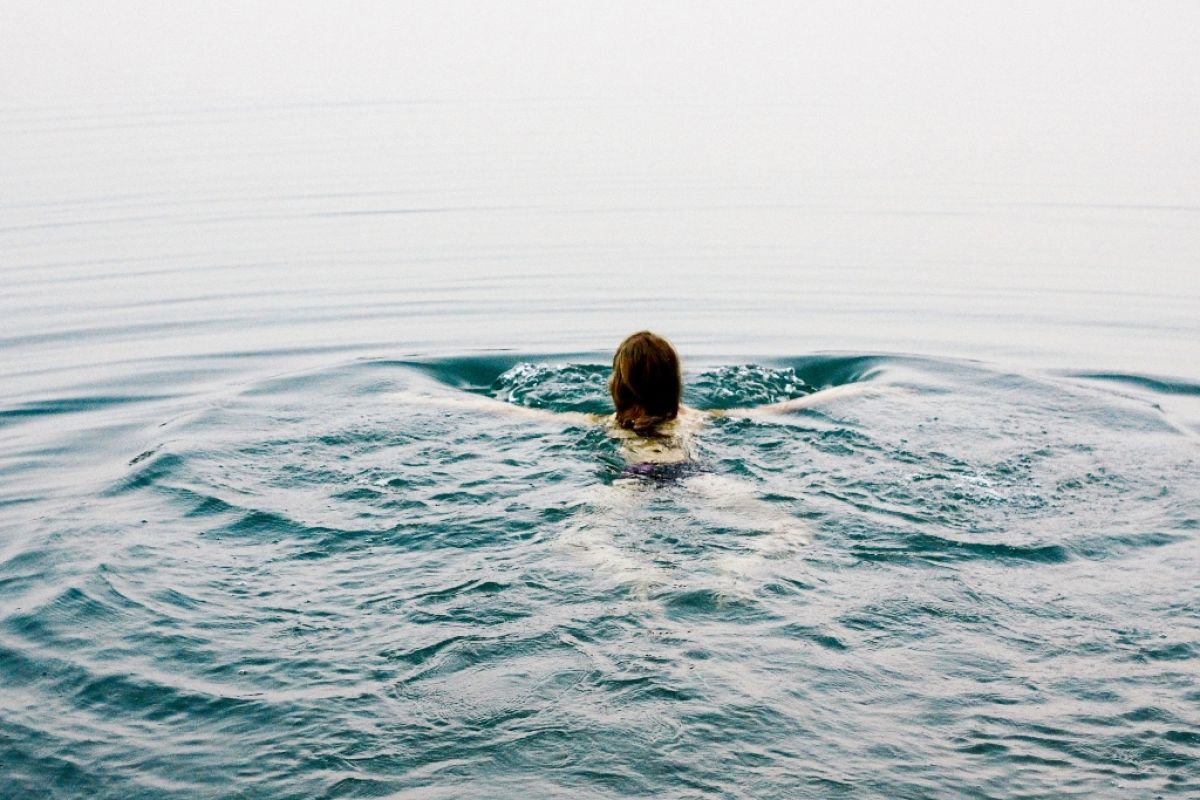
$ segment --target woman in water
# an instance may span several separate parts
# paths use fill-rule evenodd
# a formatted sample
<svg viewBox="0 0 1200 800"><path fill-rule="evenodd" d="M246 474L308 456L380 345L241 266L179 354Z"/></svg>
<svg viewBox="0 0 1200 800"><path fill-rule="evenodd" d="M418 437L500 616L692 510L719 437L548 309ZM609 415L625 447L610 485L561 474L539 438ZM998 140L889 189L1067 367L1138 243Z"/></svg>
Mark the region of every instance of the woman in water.
<svg viewBox="0 0 1200 800"><path fill-rule="evenodd" d="M610 422L614 435L621 439L626 464L621 477L671 477L682 472L681 466L693 461L692 435L713 416L754 416L783 413L807 408L832 399L862 392L866 385L850 385L828 389L788 401L751 408L700 411L681 404L682 376L678 354L667 340L649 331L640 331L629 336L618 347L614 355L609 387L615 410L611 417L592 417L593 420Z"/></svg>
<svg viewBox="0 0 1200 800"><path fill-rule="evenodd" d="M615 351L608 385L615 412L607 415L555 411L531 408L476 394L444 399L403 393L399 396L410 404L448 405L579 424L601 424L619 441L626 465L620 477L679 477L694 459L693 436L710 418L718 416L754 417L775 415L799 410L844 397L862 394L875 388L870 384L850 384L824 389L802 397L763 406L717 410L697 410L682 404L682 373L678 353L665 338L646 330L629 335Z"/></svg>
<svg viewBox="0 0 1200 800"><path fill-rule="evenodd" d="M749 537L741 554L720 554L715 571L736 582L746 574L758 570L768 559L796 551L812 540L807 526L780 506L758 497L753 485L729 476L716 474L697 468L694 434L714 416L753 417L786 413L873 389L870 384L853 384L827 389L784 402L750 408L701 411L682 404L681 362L673 346L665 339L647 330L629 335L615 351L608 386L615 410L609 415L535 409L476 394L460 393L454 400L404 394L405 402L456 406L576 424L601 424L620 442L624 466L614 482L592 486L572 502L582 513L575 515L565 538L625 581L647 587L668 579L657 566L617 545L629 514L638 512L642 490L658 485L672 485L697 502L690 503L691 512L718 527L749 527L764 535Z"/></svg>
<svg viewBox="0 0 1200 800"><path fill-rule="evenodd" d="M453 397L430 397L405 392L400 395L409 405L453 406L581 425L603 425L619 442L624 465L618 478L669 481L701 476L702 471L697 468L694 441L696 432L715 416L758 417L777 415L809 408L822 403L879 389L870 383L857 383L827 388L802 397L757 407L714 410L698 410L682 404L682 373L677 350L664 338L645 329L629 336L615 350L608 387L615 410L609 415L554 411L532 408L473 393L460 393Z"/></svg>

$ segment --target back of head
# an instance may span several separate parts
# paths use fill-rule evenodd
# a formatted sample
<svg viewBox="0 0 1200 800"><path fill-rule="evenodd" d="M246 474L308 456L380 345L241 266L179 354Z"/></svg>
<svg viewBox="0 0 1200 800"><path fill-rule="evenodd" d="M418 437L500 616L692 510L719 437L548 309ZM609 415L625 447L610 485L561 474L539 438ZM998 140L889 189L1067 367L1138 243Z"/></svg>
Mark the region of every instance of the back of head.
<svg viewBox="0 0 1200 800"><path fill-rule="evenodd" d="M616 421L619 426L643 435L652 435L659 424L676 418L679 411L682 387L680 363L675 350L667 340L648 331L642 331L625 338L614 355L610 390L616 410Z"/></svg>

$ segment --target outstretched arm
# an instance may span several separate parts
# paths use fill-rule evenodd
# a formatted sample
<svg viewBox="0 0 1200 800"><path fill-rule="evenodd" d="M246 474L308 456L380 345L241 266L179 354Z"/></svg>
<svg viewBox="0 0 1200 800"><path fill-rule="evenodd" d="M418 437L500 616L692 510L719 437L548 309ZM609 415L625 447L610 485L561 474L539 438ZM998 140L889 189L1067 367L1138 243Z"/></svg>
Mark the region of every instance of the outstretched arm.
<svg viewBox="0 0 1200 800"><path fill-rule="evenodd" d="M580 412L558 412L517 405L484 395L467 392L462 392L451 395L430 395L407 391L393 393L393 398L407 405L428 408L460 409L485 413L493 413L545 421L554 420L562 423L580 425L600 424L605 416Z"/></svg>
<svg viewBox="0 0 1200 800"><path fill-rule="evenodd" d="M806 409L846 398L882 393L892 388L873 383L861 382L829 387L805 396L771 404L756 407L715 410L711 413L718 416L733 416L752 417L792 412Z"/></svg>

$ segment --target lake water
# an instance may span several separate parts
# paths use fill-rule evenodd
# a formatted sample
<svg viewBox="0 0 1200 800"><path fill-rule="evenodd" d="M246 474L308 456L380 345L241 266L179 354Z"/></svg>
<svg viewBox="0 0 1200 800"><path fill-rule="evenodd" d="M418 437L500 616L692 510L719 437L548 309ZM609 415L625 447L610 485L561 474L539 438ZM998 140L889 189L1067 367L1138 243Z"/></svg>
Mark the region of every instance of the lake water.
<svg viewBox="0 0 1200 800"><path fill-rule="evenodd" d="M3 797L1179 797L1200 794L1200 151L1194 143L1195 94L1154 72L1073 95L949 92L923 100L852 88L788 98L597 96L427 96L405 100L11 102L0 110L0 789ZM710 408L771 402L825 387L868 381L877 391L775 419L718 419L699 436L698 474L676 481L621 481L618 448L601 430L487 413L459 402L478 393L544 409L606 411L606 363L624 335L644 327L669 336L683 354L690 404Z"/></svg>

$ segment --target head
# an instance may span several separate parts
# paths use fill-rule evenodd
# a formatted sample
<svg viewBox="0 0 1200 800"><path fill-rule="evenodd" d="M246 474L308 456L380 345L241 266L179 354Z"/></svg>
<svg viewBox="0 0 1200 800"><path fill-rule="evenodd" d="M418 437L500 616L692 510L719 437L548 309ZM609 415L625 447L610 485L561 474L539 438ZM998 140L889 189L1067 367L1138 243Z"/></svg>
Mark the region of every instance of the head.
<svg viewBox="0 0 1200 800"><path fill-rule="evenodd" d="M677 353L668 341L648 331L641 331L626 338L615 351L609 387L616 410L616 420L619 426L643 434L653 433L656 425L677 418L682 388L681 368Z"/></svg>

